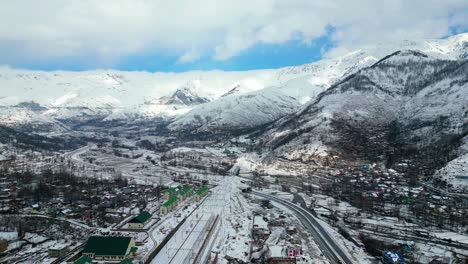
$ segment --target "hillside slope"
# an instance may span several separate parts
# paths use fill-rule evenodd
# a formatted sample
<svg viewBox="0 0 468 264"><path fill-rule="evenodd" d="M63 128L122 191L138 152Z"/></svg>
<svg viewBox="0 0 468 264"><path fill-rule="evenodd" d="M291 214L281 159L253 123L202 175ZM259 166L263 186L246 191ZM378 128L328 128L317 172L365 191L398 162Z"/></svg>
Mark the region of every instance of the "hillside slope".
<svg viewBox="0 0 468 264"><path fill-rule="evenodd" d="M284 118L273 124L265 134L261 143L274 149L273 155L293 159L299 158L308 161L321 158L326 155L336 155L349 160L365 160L384 162L390 166L401 160L411 159L423 164L419 167L434 170L460 154L457 150L468 131L468 71L468 60L447 60L439 59L417 51L398 51L388 56L371 66L363 69L339 82L324 92L300 111Z"/></svg>

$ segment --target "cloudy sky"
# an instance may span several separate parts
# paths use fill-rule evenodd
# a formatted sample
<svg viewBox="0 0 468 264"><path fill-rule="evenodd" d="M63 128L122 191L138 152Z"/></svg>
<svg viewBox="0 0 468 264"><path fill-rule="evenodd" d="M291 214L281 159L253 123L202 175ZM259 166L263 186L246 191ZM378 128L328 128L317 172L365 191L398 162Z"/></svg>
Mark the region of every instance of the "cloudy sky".
<svg viewBox="0 0 468 264"><path fill-rule="evenodd" d="M83 70L101 68L156 71L183 71L197 69L214 69L237 70L280 67L305 63L352 50L364 45L393 40L431 38L442 38L455 34L468 31L468 0L241 0L23 0L0 0L0 64L18 68L50 70Z"/></svg>

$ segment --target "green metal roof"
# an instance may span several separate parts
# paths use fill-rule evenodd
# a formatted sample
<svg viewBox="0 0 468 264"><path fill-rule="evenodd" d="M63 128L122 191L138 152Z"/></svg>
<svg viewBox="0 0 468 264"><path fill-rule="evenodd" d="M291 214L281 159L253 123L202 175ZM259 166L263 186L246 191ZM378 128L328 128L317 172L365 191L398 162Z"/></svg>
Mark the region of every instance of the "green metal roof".
<svg viewBox="0 0 468 264"><path fill-rule="evenodd" d="M202 186L201 188L197 190L196 194L199 195L201 195L208 191L209 188L206 186Z"/></svg>
<svg viewBox="0 0 468 264"><path fill-rule="evenodd" d="M88 240L82 253L93 253L97 256L125 256L127 250L130 243L131 239L130 237L116 237L108 236L110 237L100 236L91 236Z"/></svg>
<svg viewBox="0 0 468 264"><path fill-rule="evenodd" d="M163 205L164 207L168 207L170 206L178 200L177 196L175 195L173 196L171 196Z"/></svg>
<svg viewBox="0 0 468 264"><path fill-rule="evenodd" d="M168 195L171 195L177 192L178 188L174 187L170 188L165 191L170 194Z"/></svg>
<svg viewBox="0 0 468 264"><path fill-rule="evenodd" d="M133 262L129 259L125 259L120 262L118 263L121 264L133 264Z"/></svg>
<svg viewBox="0 0 468 264"><path fill-rule="evenodd" d="M189 186L184 188L180 191L180 195L185 195L193 189L193 187Z"/></svg>
<svg viewBox="0 0 468 264"><path fill-rule="evenodd" d="M86 256L82 256L73 263L75 264L92 264L92 262L91 258L90 258Z"/></svg>
<svg viewBox="0 0 468 264"><path fill-rule="evenodd" d="M149 213L150 212L144 211L137 216L133 218L128 222L131 223L144 223L153 216Z"/></svg>

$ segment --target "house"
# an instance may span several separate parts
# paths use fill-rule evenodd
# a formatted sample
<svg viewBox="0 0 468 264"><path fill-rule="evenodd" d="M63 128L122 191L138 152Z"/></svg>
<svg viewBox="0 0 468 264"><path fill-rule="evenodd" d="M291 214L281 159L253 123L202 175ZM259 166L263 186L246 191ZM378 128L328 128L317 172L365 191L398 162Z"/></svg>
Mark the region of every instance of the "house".
<svg viewBox="0 0 468 264"><path fill-rule="evenodd" d="M145 211L143 211L138 215L130 220L128 223L128 227L131 228L144 228L145 225L150 221L152 216L149 212Z"/></svg>
<svg viewBox="0 0 468 264"><path fill-rule="evenodd" d="M183 188L179 193L182 200L183 200L190 196L193 192L193 188L192 186L188 186L188 187Z"/></svg>
<svg viewBox="0 0 468 264"><path fill-rule="evenodd" d="M82 255L88 257L94 261L105 261L109 263L118 263L126 258L133 256L136 249L134 239L130 237L123 237L101 236L91 236L86 243L85 247L82 252Z"/></svg>
<svg viewBox="0 0 468 264"><path fill-rule="evenodd" d="M68 246L64 245L56 245L48 249L48 253L49 257L56 258L60 258L65 256L69 251L69 250Z"/></svg>
<svg viewBox="0 0 468 264"><path fill-rule="evenodd" d="M295 264L296 262L296 258L292 256L287 256L285 248L284 248L280 246L276 245L274 246L270 246L269 249L269 258L267 259L267 263L282 264Z"/></svg>
<svg viewBox="0 0 468 264"><path fill-rule="evenodd" d="M177 194L178 190L178 188L176 187L172 187L168 189L164 192L164 199L166 199L166 200L173 196Z"/></svg>
<svg viewBox="0 0 468 264"><path fill-rule="evenodd" d="M160 214L164 215L172 211L177 205L178 201L178 197L175 195L171 197L160 207Z"/></svg>
<svg viewBox="0 0 468 264"><path fill-rule="evenodd" d="M209 188L206 186L202 186L201 188L197 190L195 199L196 199L197 202L201 201L208 193Z"/></svg>
<svg viewBox="0 0 468 264"><path fill-rule="evenodd" d="M252 235L255 239L259 239L263 240L267 239L270 235L271 233L268 227L268 224L262 216L256 215L258 216L254 216L252 231Z"/></svg>
<svg viewBox="0 0 468 264"><path fill-rule="evenodd" d="M92 259L87 256L81 256L81 257L77 259L74 263L75 264L92 264Z"/></svg>

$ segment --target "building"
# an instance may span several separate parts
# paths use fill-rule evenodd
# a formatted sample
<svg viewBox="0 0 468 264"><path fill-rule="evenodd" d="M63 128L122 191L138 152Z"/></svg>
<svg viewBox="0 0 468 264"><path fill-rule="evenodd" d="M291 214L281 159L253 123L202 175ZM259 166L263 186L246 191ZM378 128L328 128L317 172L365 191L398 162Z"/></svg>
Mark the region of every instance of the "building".
<svg viewBox="0 0 468 264"><path fill-rule="evenodd" d="M253 238L256 239L266 240L270 235L271 233L269 227L268 229L268 224L262 216L256 215L258 216L254 216L253 222L252 233Z"/></svg>
<svg viewBox="0 0 468 264"><path fill-rule="evenodd" d="M130 237L114 237L96 236L92 236L87 240L85 247L82 252L82 255L88 257L94 261L105 261L109 263L118 263L129 257L132 257L136 249L134 239Z"/></svg>
<svg viewBox="0 0 468 264"><path fill-rule="evenodd" d="M177 194L178 190L178 187L172 187L168 189L164 192L164 199L168 200L171 197Z"/></svg>
<svg viewBox="0 0 468 264"><path fill-rule="evenodd" d="M206 186L202 186L201 188L197 190L195 198L197 202L201 201L208 193L209 188Z"/></svg>
<svg viewBox="0 0 468 264"><path fill-rule="evenodd" d="M160 207L160 214L164 215L172 211L177 205L178 201L178 197L175 195L171 197Z"/></svg>
<svg viewBox="0 0 468 264"><path fill-rule="evenodd" d="M76 264L92 264L92 259L86 256L81 256L81 257L77 259L77 260L72 263Z"/></svg>
<svg viewBox="0 0 468 264"><path fill-rule="evenodd" d="M69 250L68 246L64 245L57 245L48 249L48 253L49 257L58 258L64 257L69 251Z"/></svg>
<svg viewBox="0 0 468 264"><path fill-rule="evenodd" d="M186 187L180 190L179 194L181 199L184 200L188 197L193 193L193 187L191 186L187 186L189 187Z"/></svg>
<svg viewBox="0 0 468 264"><path fill-rule="evenodd" d="M280 246L274 245L276 246L270 246L269 249L269 256L267 260L267 263L280 264L295 264L296 262L296 258L292 256L287 256L287 255L284 248Z"/></svg>
<svg viewBox="0 0 468 264"><path fill-rule="evenodd" d="M130 220L128 223L128 227L131 228L144 228L149 221L150 221L152 216L149 212L145 211L143 211L138 215Z"/></svg>

